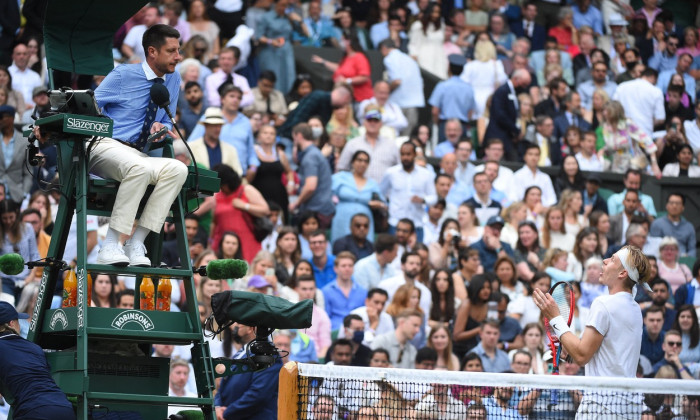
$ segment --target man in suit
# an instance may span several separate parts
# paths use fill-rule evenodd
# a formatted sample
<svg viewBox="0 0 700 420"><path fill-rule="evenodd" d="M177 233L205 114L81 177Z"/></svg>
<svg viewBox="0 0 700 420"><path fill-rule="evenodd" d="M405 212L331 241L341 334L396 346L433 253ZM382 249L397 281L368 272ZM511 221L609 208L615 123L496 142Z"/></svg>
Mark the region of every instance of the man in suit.
<svg viewBox="0 0 700 420"><path fill-rule="evenodd" d="M16 111L14 107L7 105L2 105L0 108L0 131L3 143L0 152L0 180L6 187L7 192L6 197L16 202L21 203L25 196L29 192L32 185L32 174L24 169L25 152L26 142L23 137L22 133L14 128L14 121ZM11 151L11 157L5 154L7 150Z"/></svg>
<svg viewBox="0 0 700 420"><path fill-rule="evenodd" d="M220 136L222 127L225 123L221 109L214 106L206 109L203 120L198 123L204 125L204 132L203 137L198 138L189 142L194 157L198 163L210 169L220 164L225 164L231 167L241 176L242 170L237 150L234 146L220 140Z"/></svg>
<svg viewBox="0 0 700 420"><path fill-rule="evenodd" d="M502 140L506 151L506 160L513 161L518 161L515 145L520 139L520 129L516 126L516 122L518 115L519 105L517 97L517 90L529 86L531 82L531 78L529 72L524 69L519 69L514 71L511 77L505 84L501 86L494 92L490 109L491 117L484 138L489 139L494 138L498 138Z"/></svg>
<svg viewBox="0 0 700 420"><path fill-rule="evenodd" d="M631 222L631 220L638 208L639 204L639 191L632 189L628 189L623 200L624 211L620 213L610 216L610 227L609 236L611 241L616 244L621 244L625 243L626 238L625 234Z"/></svg>
<svg viewBox="0 0 700 420"><path fill-rule="evenodd" d="M579 128L582 132L590 130L590 124L581 116L581 99L579 94L575 91L571 91L565 96L564 103L565 111L554 118L554 135L560 142L564 143L564 137L568 128L572 126Z"/></svg>
<svg viewBox="0 0 700 420"><path fill-rule="evenodd" d="M554 126L553 119L546 115L541 115L536 118L536 129L535 138L530 141L536 144L540 147L541 153L538 165L543 167L552 166L557 166L561 163L562 159L561 143L558 137L553 136L554 130ZM524 147L520 152L524 155Z"/></svg>
<svg viewBox="0 0 700 420"><path fill-rule="evenodd" d="M226 377L222 380L214 402L217 417L225 420L242 419L256 419L265 420L277 418L277 408L279 373L282 366L281 358L277 357L273 365L263 370L256 372L248 372ZM241 350L233 355L232 359L244 359L249 349L249 345L255 337L256 328L237 323L234 323L232 333L234 341L242 344Z"/></svg>
<svg viewBox="0 0 700 420"><path fill-rule="evenodd" d="M544 47L546 36L546 29L542 26L536 23L535 19L537 15L537 5L533 2L527 2L522 8L522 21L517 21L510 24L511 31L518 37L525 37L531 41L531 50L536 51L544 49Z"/></svg>

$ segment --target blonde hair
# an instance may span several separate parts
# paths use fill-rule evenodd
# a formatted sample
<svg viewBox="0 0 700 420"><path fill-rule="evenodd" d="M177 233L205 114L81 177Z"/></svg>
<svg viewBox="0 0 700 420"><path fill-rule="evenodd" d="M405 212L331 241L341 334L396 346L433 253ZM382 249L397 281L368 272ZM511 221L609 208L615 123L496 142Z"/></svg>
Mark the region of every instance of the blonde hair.
<svg viewBox="0 0 700 420"><path fill-rule="evenodd" d="M568 252L563 250L559 248L550 248L545 254L543 261L543 265L546 267L553 267L553 262L559 258L563 256L568 256Z"/></svg>
<svg viewBox="0 0 700 420"><path fill-rule="evenodd" d="M565 215L565 210L558 206L551 206L547 211L544 218L544 222L540 232L542 233L541 238L542 244L544 248L549 248L551 241L551 227L549 221L549 217L553 212L557 211L561 212L562 216L562 224L559 233L566 234L565 221L564 219Z"/></svg>
<svg viewBox="0 0 700 420"><path fill-rule="evenodd" d="M651 266L648 259L640 249L631 245L626 245L621 248L621 250L627 249L629 251L626 263L629 266L634 268L638 271L639 277L637 282L633 281L628 274L627 283L628 288L631 289L636 284L648 283L651 273Z"/></svg>
<svg viewBox="0 0 700 420"><path fill-rule="evenodd" d="M505 208L501 211L501 216L506 222L510 223L510 220L513 214L518 211L522 208L526 206L526 204L522 201L518 201L513 203L509 206Z"/></svg>
<svg viewBox="0 0 700 420"><path fill-rule="evenodd" d="M610 101L605 105L604 109L606 112L606 118L609 125L613 128L617 128L617 124L621 121L625 121L625 113L624 109L619 101Z"/></svg>
<svg viewBox="0 0 700 420"><path fill-rule="evenodd" d="M341 109L345 108L347 111L347 115L344 122L337 118L335 110L334 110L328 123L327 122L327 127L332 127L334 131L336 127L350 127L356 125L354 118L354 113L353 108L349 103L343 107L337 109Z"/></svg>
<svg viewBox="0 0 700 420"><path fill-rule="evenodd" d="M17 335L20 333L13 328L12 328L9 323L3 323L5 324L0 324L0 333L3 332L11 332Z"/></svg>
<svg viewBox="0 0 700 420"><path fill-rule="evenodd" d="M496 51L494 44L490 41L480 40L476 42L474 49L474 58L479 61L484 62L495 60L497 56Z"/></svg>
<svg viewBox="0 0 700 420"><path fill-rule="evenodd" d="M419 300L422 294L420 289L413 285L406 284L401 286L400 286L394 294L392 301L385 311L385 312L393 317L398 317L404 310L408 309L408 305L410 300L411 294L414 290L418 291ZM414 310L420 312L422 318L422 311L419 306Z"/></svg>

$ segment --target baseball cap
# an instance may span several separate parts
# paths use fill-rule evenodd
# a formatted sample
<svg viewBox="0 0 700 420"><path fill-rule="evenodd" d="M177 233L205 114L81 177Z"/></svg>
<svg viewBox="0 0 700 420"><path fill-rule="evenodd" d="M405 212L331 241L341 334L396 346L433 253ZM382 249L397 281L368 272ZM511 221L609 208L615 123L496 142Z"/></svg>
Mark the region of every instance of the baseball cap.
<svg viewBox="0 0 700 420"><path fill-rule="evenodd" d="M10 304L6 302L0 302L0 324L4 324L17 319L28 319L30 315L23 313L18 313L14 307Z"/></svg>
<svg viewBox="0 0 700 420"><path fill-rule="evenodd" d="M597 185L601 185L602 182L600 177L596 174L595 173L590 173L586 179L586 182L589 182L597 184Z"/></svg>
<svg viewBox="0 0 700 420"><path fill-rule="evenodd" d="M382 114L379 110L375 109L373 109L366 112L365 117L364 115L365 120L370 120L372 119L381 121L382 119Z"/></svg>
<svg viewBox="0 0 700 420"><path fill-rule="evenodd" d="M487 221L486 225L489 226L495 225L498 224L502 226L506 225L505 224L504 219L501 217L497 215L493 216L491 216Z"/></svg>
<svg viewBox="0 0 700 420"><path fill-rule="evenodd" d="M259 275L254 275L249 278L248 283L248 287L256 288L257 289L267 287L271 287L271 285L267 282L265 278Z"/></svg>
<svg viewBox="0 0 700 420"><path fill-rule="evenodd" d="M47 94L47 89L43 86L36 86L32 91L32 97L36 96L40 94Z"/></svg>
<svg viewBox="0 0 700 420"><path fill-rule="evenodd" d="M450 54L448 57L448 61L450 65L457 66L465 66L466 64L466 57L462 55L458 54Z"/></svg>
<svg viewBox="0 0 700 420"><path fill-rule="evenodd" d="M0 117L4 116L5 115L9 115L14 116L16 112L15 108L9 105L4 105L0 106Z"/></svg>

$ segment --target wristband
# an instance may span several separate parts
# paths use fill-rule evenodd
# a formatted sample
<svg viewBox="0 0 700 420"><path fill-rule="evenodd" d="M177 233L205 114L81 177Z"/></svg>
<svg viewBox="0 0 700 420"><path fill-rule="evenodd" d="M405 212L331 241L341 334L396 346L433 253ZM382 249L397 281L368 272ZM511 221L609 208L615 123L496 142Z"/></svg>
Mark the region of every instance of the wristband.
<svg viewBox="0 0 700 420"><path fill-rule="evenodd" d="M508 342L504 342L504 350L506 350L507 351L509 347L509 346Z"/></svg>
<svg viewBox="0 0 700 420"><path fill-rule="evenodd" d="M250 203L246 203L245 207L245 211L249 211L251 206L250 207Z"/></svg>
<svg viewBox="0 0 700 420"><path fill-rule="evenodd" d="M683 364L682 367L678 369L679 374L685 371L687 371L687 369Z"/></svg>
<svg viewBox="0 0 700 420"><path fill-rule="evenodd" d="M561 339L561 336L567 332L571 332L571 330L564 319L561 315L560 315L548 321L553 331L556 335L558 339Z"/></svg>

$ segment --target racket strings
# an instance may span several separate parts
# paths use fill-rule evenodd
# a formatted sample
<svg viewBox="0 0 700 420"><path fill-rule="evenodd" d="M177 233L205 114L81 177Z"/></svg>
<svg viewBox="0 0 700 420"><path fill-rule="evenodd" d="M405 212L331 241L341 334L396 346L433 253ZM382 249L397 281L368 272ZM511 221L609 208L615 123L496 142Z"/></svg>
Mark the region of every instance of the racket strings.
<svg viewBox="0 0 700 420"><path fill-rule="evenodd" d="M561 315L568 322L572 311L571 292L572 290L570 286L566 284L557 286L552 292L551 295L558 307Z"/></svg>

